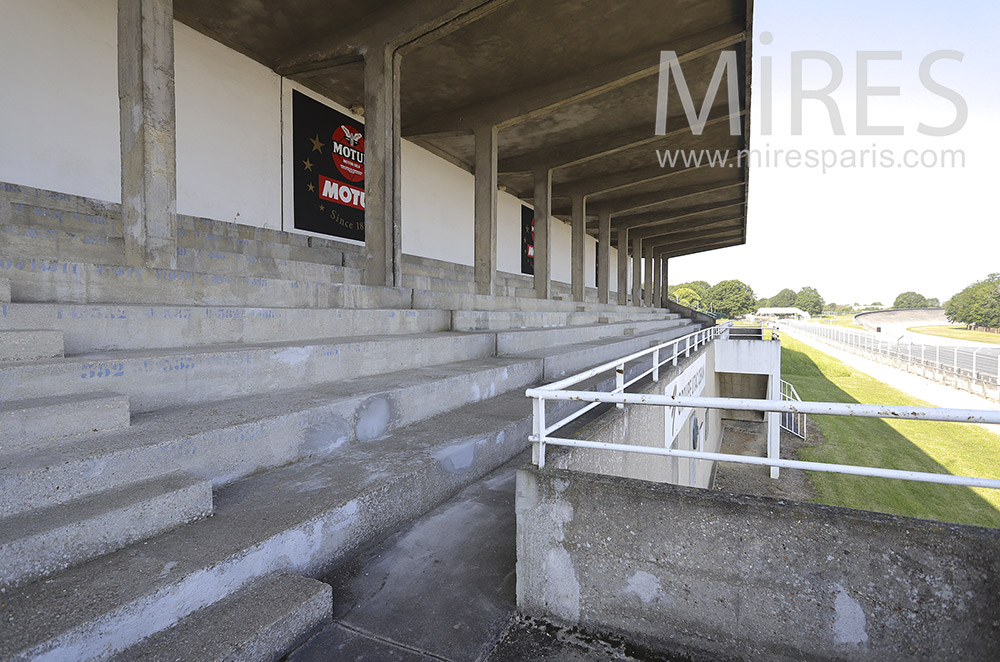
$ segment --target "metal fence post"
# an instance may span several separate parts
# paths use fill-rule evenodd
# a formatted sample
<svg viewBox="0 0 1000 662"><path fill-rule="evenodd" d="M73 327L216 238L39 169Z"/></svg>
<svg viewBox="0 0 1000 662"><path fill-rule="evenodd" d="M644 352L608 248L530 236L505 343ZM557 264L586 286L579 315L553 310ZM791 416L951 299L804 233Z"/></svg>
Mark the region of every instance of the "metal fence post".
<svg viewBox="0 0 1000 662"><path fill-rule="evenodd" d="M616 392L623 392L624 388L624 382L625 364L623 363L617 366L616 371ZM620 409L624 408L624 403L619 403L615 406Z"/></svg>
<svg viewBox="0 0 1000 662"><path fill-rule="evenodd" d="M659 368L660 364L659 359L659 347L653 353L653 372L652 379L655 383L659 381Z"/></svg>

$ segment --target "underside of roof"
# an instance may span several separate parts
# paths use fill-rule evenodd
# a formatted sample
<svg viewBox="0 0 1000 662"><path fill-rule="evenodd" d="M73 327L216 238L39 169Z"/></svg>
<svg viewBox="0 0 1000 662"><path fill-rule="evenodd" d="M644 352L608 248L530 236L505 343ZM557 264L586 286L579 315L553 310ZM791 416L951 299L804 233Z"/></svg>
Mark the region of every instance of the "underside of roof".
<svg viewBox="0 0 1000 662"><path fill-rule="evenodd" d="M612 213L614 246L624 228L646 240L660 238L675 256L745 243L748 169L735 155L748 147L752 0L546 0L398 0L394 1L290 0L280 3L243 0L221 3L210 0L175 0L175 15L181 21L290 78L349 107L364 107L364 53L374 43L398 44L401 136L472 172L475 160L474 129L484 125L499 127L499 185L529 203L533 197L534 172L552 170L552 214L567 220L574 196L586 197L589 233L597 236L599 211ZM736 52L738 109L730 105L725 75L712 102L704 131L695 136L680 103L675 80L669 85L665 135L655 134L661 51L675 51L695 108L700 112L723 52ZM665 153L702 155L702 163L682 160L660 164ZM717 152L730 158L723 167L707 165L706 154ZM730 120L735 114L740 131L732 136Z"/></svg>

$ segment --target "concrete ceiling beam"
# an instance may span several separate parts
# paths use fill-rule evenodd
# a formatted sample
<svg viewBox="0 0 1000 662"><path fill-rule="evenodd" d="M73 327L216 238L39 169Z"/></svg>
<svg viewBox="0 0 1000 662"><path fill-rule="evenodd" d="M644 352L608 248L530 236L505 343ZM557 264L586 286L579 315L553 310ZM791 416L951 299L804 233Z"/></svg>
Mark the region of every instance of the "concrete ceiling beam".
<svg viewBox="0 0 1000 662"><path fill-rule="evenodd" d="M530 89L511 90L452 111L416 120L403 128L403 135L410 138L460 129L468 133L481 124L492 124L502 129L552 112L561 108L593 98L642 79L658 74L660 50L673 50L678 52L681 63L707 55L744 41L746 37L745 26L726 24L679 41L675 40L654 48L646 48L630 56L611 63L557 79Z"/></svg>
<svg viewBox="0 0 1000 662"><path fill-rule="evenodd" d="M645 124L609 134L606 132L598 135L576 140L517 156L501 159L499 166L501 173L531 172L538 164L548 164L550 168L563 168L602 158L630 149L684 135L690 135L691 131L686 115L670 118L666 133L662 135L654 135L652 126ZM716 110L706 123L705 128L728 122L732 115L724 110ZM746 111L740 111L737 116L743 115Z"/></svg>
<svg viewBox="0 0 1000 662"><path fill-rule="evenodd" d="M389 3L320 43L306 44L275 63L274 70L281 76L317 74L344 64L358 61L372 44L388 44L398 49L444 37L500 9L513 0L420 0L420 2Z"/></svg>

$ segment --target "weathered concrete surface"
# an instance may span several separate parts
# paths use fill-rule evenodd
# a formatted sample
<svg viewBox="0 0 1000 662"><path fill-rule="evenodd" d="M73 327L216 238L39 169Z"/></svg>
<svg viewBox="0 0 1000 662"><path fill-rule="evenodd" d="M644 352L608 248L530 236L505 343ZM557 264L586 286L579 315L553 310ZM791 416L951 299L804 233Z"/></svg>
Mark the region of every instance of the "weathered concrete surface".
<svg viewBox="0 0 1000 662"><path fill-rule="evenodd" d="M212 490L210 481L173 473L164 477L139 483L76 501L64 508L41 508L5 519L0 534L0 557L5 561L0 567L0 585L14 586L43 576L145 539L176 526L212 514Z"/></svg>
<svg viewBox="0 0 1000 662"><path fill-rule="evenodd" d="M11 301L11 297L10 282L8 279L0 279L0 303L7 303Z"/></svg>
<svg viewBox="0 0 1000 662"><path fill-rule="evenodd" d="M417 651L450 660L479 660L491 647L515 612L514 481L516 467L528 459L523 452L518 460L508 463L325 578L335 587L334 618L337 624L298 651L293 659L350 659L366 653L373 659L386 642L393 642L396 651ZM366 633L364 644L356 640L350 631ZM355 657L338 657L349 644Z"/></svg>
<svg viewBox="0 0 1000 662"><path fill-rule="evenodd" d="M118 0L118 77L120 108L122 179L122 215L126 263L132 266L174 269L176 264L176 115L174 75L173 0Z"/></svg>
<svg viewBox="0 0 1000 662"><path fill-rule="evenodd" d="M175 627L161 632L114 657L119 662L141 660L151 662L175 662L179 660L225 660L229 662L276 660L329 620L332 606L332 588L325 583L286 572L276 572L253 583L226 600L184 619Z"/></svg>
<svg viewBox="0 0 1000 662"><path fill-rule="evenodd" d="M29 361L39 359L62 357L64 353L63 335L61 331L41 329L23 329L19 330L0 330L0 361Z"/></svg>
<svg viewBox="0 0 1000 662"><path fill-rule="evenodd" d="M0 452L8 451L13 448L26 446L42 441L78 434L103 432L127 427L131 419L128 396L109 393L99 393L93 395L58 397L47 397L28 400L0 402Z"/></svg>
<svg viewBox="0 0 1000 662"><path fill-rule="evenodd" d="M1000 531L743 495L735 495L558 470L520 469L517 487L518 548L518 606L523 612L600 631L618 633L664 651L691 649L744 659L804 660L996 660L1000 653Z"/></svg>
<svg viewBox="0 0 1000 662"><path fill-rule="evenodd" d="M66 353L73 354L101 351L203 346L217 344L262 343L279 338L289 342L355 336L361 328L370 336L420 334L447 331L452 324L450 310L400 310L345 308L305 308L222 306L176 306L111 304L16 303L0 306L0 329L51 329L63 332Z"/></svg>

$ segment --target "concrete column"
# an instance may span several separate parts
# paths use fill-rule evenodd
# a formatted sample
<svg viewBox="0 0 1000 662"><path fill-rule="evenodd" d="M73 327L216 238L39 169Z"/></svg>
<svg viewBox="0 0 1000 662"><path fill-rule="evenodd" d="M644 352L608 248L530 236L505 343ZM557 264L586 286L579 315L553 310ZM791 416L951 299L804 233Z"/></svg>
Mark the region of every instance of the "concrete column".
<svg viewBox="0 0 1000 662"><path fill-rule="evenodd" d="M118 0L118 73L120 112L122 218L126 264L133 266L176 269L176 114L174 74L173 0Z"/></svg>
<svg viewBox="0 0 1000 662"><path fill-rule="evenodd" d="M609 303L610 289L610 250L611 216L609 211L603 210L599 214L599 231L597 251L598 259L598 275L597 282L599 302L603 304ZM620 284L619 290L623 289Z"/></svg>
<svg viewBox="0 0 1000 662"><path fill-rule="evenodd" d="M496 126L480 126L475 131L475 220L474 228L475 277L478 294L493 295L497 266L497 208L498 188L497 184L498 130Z"/></svg>
<svg viewBox="0 0 1000 662"><path fill-rule="evenodd" d="M366 260L365 283L369 285L395 287L401 286L401 258L400 151L399 56L392 46L382 44L369 47L364 62L365 104L365 198L366 202L365 243Z"/></svg>
<svg viewBox="0 0 1000 662"><path fill-rule="evenodd" d="M651 241L644 247L645 267L645 284L643 301L643 305L651 308L653 299L653 246Z"/></svg>
<svg viewBox="0 0 1000 662"><path fill-rule="evenodd" d="M571 241L571 277L572 293L574 300L582 302L585 298L585 248L586 226L586 198L582 195L573 195L572 200Z"/></svg>
<svg viewBox="0 0 1000 662"><path fill-rule="evenodd" d="M534 174L534 207L535 217L534 240L534 278L536 297L540 299L551 299L550 238L551 196L552 182L550 169L544 168L537 170Z"/></svg>
<svg viewBox="0 0 1000 662"><path fill-rule="evenodd" d="M619 228L618 233L618 251L617 255L618 271L618 279L617 300L618 304L623 306L628 304L629 283L629 265L628 232L626 228Z"/></svg>
<svg viewBox="0 0 1000 662"><path fill-rule="evenodd" d="M658 306L659 298L660 276L659 271L659 257L653 250L649 250L651 267L651 285L649 295L649 306L654 307Z"/></svg>
<svg viewBox="0 0 1000 662"><path fill-rule="evenodd" d="M631 304L634 306L641 306L642 257L642 242L640 237L633 237L631 241L632 245L632 299Z"/></svg>
<svg viewBox="0 0 1000 662"><path fill-rule="evenodd" d="M669 258L662 256L660 261L661 269L661 292L660 307L666 307L669 297L668 292L669 288L668 273L668 266Z"/></svg>

